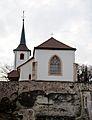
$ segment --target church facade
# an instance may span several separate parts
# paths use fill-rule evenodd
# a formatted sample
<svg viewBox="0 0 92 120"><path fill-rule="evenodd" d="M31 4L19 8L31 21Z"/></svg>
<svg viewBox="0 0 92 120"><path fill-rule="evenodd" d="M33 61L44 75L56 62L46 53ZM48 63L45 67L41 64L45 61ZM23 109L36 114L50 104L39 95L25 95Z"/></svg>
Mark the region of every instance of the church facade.
<svg viewBox="0 0 92 120"><path fill-rule="evenodd" d="M31 53L31 50L28 49L26 45L25 33L24 22L24 18L23 20L23 24L21 36L20 42L19 46L15 49L14 50L13 49L15 58L14 61L14 71L12 72L18 71L19 73L19 81L31 80L50 81L72 81L76 80L76 73L75 58L75 54L76 48L73 48L59 41L52 37L47 40L41 44L36 47L34 47L33 56L34 57L30 57Z"/></svg>

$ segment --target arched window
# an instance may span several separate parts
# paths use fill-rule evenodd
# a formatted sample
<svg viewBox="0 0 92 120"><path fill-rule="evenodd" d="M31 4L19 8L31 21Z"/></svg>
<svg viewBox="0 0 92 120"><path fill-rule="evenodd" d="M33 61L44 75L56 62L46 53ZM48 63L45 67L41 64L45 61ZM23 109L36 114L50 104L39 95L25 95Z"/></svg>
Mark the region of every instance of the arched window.
<svg viewBox="0 0 92 120"><path fill-rule="evenodd" d="M49 66L49 74L52 75L61 75L61 62L59 58L60 57L57 57L56 55L54 56L50 59Z"/></svg>
<svg viewBox="0 0 92 120"><path fill-rule="evenodd" d="M22 52L20 55L20 60L24 60L24 54Z"/></svg>

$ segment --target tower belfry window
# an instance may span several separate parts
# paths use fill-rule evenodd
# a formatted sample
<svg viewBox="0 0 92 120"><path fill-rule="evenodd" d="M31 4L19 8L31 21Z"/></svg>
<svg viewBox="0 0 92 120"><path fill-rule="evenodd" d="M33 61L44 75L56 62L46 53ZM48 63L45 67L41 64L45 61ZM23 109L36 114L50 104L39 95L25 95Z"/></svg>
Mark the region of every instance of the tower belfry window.
<svg viewBox="0 0 92 120"><path fill-rule="evenodd" d="M24 60L24 54L22 52L20 55L20 60Z"/></svg>

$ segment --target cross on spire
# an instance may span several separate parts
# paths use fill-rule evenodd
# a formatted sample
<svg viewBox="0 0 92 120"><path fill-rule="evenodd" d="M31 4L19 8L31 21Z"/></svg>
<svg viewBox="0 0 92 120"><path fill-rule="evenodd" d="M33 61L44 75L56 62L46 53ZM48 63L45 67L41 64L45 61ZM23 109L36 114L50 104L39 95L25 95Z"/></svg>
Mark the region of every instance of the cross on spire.
<svg viewBox="0 0 92 120"><path fill-rule="evenodd" d="M24 23L24 17L25 19L24 12L23 10L23 17L22 15L23 21Z"/></svg>
<svg viewBox="0 0 92 120"><path fill-rule="evenodd" d="M53 35L55 34L51 33L51 37L53 37Z"/></svg>

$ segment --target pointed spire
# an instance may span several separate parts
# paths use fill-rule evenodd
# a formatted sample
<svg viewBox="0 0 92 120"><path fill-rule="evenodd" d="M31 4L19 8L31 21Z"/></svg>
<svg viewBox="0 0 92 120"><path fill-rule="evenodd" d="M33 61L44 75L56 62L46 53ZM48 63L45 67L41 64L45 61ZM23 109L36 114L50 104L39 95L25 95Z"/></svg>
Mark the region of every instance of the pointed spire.
<svg viewBox="0 0 92 120"><path fill-rule="evenodd" d="M24 23L24 10L23 13L23 23L21 36L20 44L26 44L25 36L25 32Z"/></svg>
<svg viewBox="0 0 92 120"><path fill-rule="evenodd" d="M17 48L12 51L28 51L32 52L27 48L26 43L25 34L24 21L24 10L23 12L23 17L22 15L23 20L22 18L23 22L23 23L21 35L20 43Z"/></svg>

